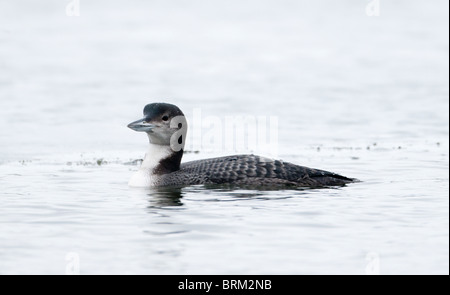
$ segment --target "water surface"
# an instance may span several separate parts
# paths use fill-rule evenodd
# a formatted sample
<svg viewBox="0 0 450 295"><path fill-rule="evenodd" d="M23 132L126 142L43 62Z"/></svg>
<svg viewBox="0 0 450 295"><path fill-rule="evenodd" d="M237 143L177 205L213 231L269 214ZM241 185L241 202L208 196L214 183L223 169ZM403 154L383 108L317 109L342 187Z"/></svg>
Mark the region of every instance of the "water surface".
<svg viewBox="0 0 450 295"><path fill-rule="evenodd" d="M144 2L140 1L80 1L80 17L66 16L66 2L45 0L0 3L0 274L381 274L448 274L449 180L448 2L440 1L428 6L422 1L382 1L378 18L365 15L365 1L229 1L220 4L201 1ZM347 187L309 190L245 190L196 186L173 190L130 189L126 183L138 166L129 163L144 156L147 138L126 128L126 124L139 118L144 104L156 101L173 102L182 108L191 124L197 108L204 116L273 116L278 117L278 158L298 164L328 170L363 180ZM236 153L250 153L254 150L218 150L206 144L198 147L199 134L190 134L185 161Z"/></svg>

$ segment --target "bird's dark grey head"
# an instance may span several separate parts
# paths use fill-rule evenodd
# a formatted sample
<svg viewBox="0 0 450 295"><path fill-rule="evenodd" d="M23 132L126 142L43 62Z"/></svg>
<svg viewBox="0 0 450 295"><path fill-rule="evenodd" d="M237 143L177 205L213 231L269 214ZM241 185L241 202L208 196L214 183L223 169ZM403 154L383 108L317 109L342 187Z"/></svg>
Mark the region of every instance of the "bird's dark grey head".
<svg viewBox="0 0 450 295"><path fill-rule="evenodd" d="M183 113L178 107L172 104L164 103L152 103L145 106L143 113L144 113L144 118L131 123L127 126L131 129L140 132L146 132L148 135L151 143L162 145L169 145L176 151L183 148L186 136L187 128L187 123Z"/></svg>
<svg viewBox="0 0 450 295"><path fill-rule="evenodd" d="M156 123L161 122L165 123L170 122L171 119L177 116L184 116L183 112L176 106L172 104L162 103L152 103L147 105L146 105L143 111L145 119L149 122L154 122Z"/></svg>

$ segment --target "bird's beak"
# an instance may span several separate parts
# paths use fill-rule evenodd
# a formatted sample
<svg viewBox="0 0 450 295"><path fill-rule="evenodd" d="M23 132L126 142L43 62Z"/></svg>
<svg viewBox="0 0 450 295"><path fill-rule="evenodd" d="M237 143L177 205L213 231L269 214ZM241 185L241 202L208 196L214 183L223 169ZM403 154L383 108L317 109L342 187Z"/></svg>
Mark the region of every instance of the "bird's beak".
<svg viewBox="0 0 450 295"><path fill-rule="evenodd" d="M131 123L127 126L129 128L135 131L142 132L149 132L156 127L157 127L156 125L146 122L146 119L144 118Z"/></svg>

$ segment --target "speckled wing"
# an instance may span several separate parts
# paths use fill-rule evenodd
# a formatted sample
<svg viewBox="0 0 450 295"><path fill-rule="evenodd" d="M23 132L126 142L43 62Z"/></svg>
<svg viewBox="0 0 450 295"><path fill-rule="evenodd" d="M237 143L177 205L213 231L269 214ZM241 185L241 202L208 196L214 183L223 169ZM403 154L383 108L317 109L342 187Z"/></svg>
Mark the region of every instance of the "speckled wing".
<svg viewBox="0 0 450 295"><path fill-rule="evenodd" d="M271 159L254 155L238 155L194 161L181 164L180 170L172 173L166 177L164 181L169 185L178 184L192 185L193 184L226 184L249 185L262 185L266 186L277 185L289 185L303 187L313 187L336 186L343 185L353 181L353 179L329 172L300 166L278 160Z"/></svg>

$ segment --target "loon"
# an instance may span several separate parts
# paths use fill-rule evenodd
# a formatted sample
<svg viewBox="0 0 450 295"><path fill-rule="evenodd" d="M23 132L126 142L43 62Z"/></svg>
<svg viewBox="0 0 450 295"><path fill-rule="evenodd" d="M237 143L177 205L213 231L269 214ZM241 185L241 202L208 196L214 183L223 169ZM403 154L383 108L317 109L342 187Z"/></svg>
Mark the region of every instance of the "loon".
<svg viewBox="0 0 450 295"><path fill-rule="evenodd" d="M330 172L296 165L279 160L275 160L255 155L237 155L214 158L181 163L187 130L187 123L183 113L176 105L165 103L152 103L145 106L143 118L129 124L128 127L135 131L147 133L150 143L147 153L139 169L132 177L129 182L130 187L157 187L217 184L225 184L241 186L289 186L315 188L334 186L342 186L357 180Z"/></svg>

